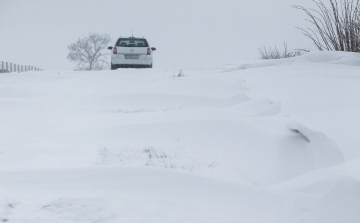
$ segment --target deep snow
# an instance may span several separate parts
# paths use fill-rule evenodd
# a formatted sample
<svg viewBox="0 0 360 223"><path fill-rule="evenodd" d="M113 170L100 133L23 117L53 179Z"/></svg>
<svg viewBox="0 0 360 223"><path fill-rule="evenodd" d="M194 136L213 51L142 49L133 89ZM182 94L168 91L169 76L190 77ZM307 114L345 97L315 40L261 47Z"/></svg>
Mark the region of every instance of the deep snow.
<svg viewBox="0 0 360 223"><path fill-rule="evenodd" d="M358 54L338 52L307 53L297 58L263 61L249 61L216 69L183 69L184 76L176 77L180 69L126 69L96 72L36 72L0 74L0 221L17 222L221 222L297 223L301 222L360 223L360 139L357 134L360 124L360 77L359 72L360 58Z"/></svg>

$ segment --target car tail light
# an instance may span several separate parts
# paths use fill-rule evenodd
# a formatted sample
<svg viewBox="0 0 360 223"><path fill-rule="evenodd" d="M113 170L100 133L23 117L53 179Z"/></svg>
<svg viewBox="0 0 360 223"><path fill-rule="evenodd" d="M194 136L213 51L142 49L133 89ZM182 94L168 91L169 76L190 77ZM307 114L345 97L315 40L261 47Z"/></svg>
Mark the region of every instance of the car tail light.
<svg viewBox="0 0 360 223"><path fill-rule="evenodd" d="M147 55L151 55L151 49L149 47L147 50Z"/></svg>
<svg viewBox="0 0 360 223"><path fill-rule="evenodd" d="M113 49L113 54L117 54L117 48L115 46Z"/></svg>

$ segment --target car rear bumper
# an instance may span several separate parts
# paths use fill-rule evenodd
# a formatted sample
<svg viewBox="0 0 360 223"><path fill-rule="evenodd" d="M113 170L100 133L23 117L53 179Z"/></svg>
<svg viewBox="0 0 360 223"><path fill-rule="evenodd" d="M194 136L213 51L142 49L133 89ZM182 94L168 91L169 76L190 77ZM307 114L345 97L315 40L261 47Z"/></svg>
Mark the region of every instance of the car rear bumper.
<svg viewBox="0 0 360 223"><path fill-rule="evenodd" d="M145 59L128 59L120 58L116 56L113 56L111 61L113 65L122 66L126 66L124 65L131 66L149 66L153 63L152 61L152 57L149 57L149 56Z"/></svg>
<svg viewBox="0 0 360 223"><path fill-rule="evenodd" d="M112 66L115 66L115 69L120 68L149 68L152 66L150 65L142 65L126 64L116 64Z"/></svg>

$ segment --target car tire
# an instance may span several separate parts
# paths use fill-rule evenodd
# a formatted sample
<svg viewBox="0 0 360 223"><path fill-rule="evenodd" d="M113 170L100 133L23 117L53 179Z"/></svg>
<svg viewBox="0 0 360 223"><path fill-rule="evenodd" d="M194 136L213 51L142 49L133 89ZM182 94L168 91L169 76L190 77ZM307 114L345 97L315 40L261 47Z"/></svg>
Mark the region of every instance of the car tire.
<svg viewBox="0 0 360 223"><path fill-rule="evenodd" d="M111 62L111 70L116 70L117 68L117 66L112 64Z"/></svg>
<svg viewBox="0 0 360 223"><path fill-rule="evenodd" d="M153 66L153 64L152 64L148 66L148 68L152 68Z"/></svg>

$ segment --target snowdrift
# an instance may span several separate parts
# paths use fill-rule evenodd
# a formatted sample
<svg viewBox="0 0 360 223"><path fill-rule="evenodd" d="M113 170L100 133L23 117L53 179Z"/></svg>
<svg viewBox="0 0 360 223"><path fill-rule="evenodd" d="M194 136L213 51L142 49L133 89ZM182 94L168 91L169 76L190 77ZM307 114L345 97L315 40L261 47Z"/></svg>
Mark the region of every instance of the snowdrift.
<svg viewBox="0 0 360 223"><path fill-rule="evenodd" d="M319 52L282 60L252 61L216 70L183 70L184 76L177 78L175 69L122 69L114 71L86 72L34 72L0 75L0 221L17 222L233 222L319 223L360 222L360 189L359 180L360 141L356 133L359 125L360 99L359 54L339 52Z"/></svg>

